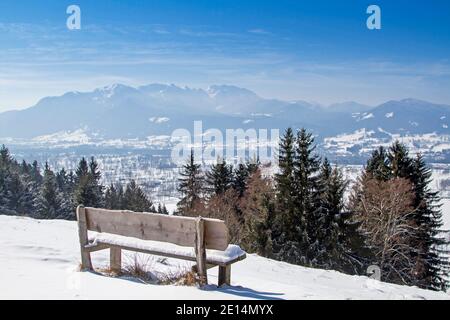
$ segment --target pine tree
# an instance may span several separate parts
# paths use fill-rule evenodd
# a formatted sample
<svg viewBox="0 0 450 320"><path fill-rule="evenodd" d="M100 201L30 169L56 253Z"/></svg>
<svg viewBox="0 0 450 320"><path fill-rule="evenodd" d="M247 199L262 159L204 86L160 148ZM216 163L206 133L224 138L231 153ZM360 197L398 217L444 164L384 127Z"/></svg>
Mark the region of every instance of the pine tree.
<svg viewBox="0 0 450 320"><path fill-rule="evenodd" d="M249 177L250 172L249 172L248 168L245 164L241 163L240 163L235 170L234 173L232 184L233 188L237 193L239 197L242 197L247 187L247 180Z"/></svg>
<svg viewBox="0 0 450 320"><path fill-rule="evenodd" d="M97 161L93 158L95 157L91 157L91 159L89 163L89 172L92 191L96 205L96 206L101 207L103 206L103 187L101 184L101 174Z"/></svg>
<svg viewBox="0 0 450 320"><path fill-rule="evenodd" d="M163 204L162 209L162 210L161 214L168 215L169 215L169 212L165 204Z"/></svg>
<svg viewBox="0 0 450 320"><path fill-rule="evenodd" d="M200 164L195 164L194 153L191 149L191 154L189 160L183 167L180 173L181 178L179 179L179 183L178 190L181 194L181 198L177 205L177 213L184 215L188 215L189 211L193 209L196 204L200 201L203 191L204 186L203 185L204 183Z"/></svg>
<svg viewBox="0 0 450 320"><path fill-rule="evenodd" d="M74 192L74 199L75 205L83 204L88 207L103 207L103 187L100 183L101 174L98 168L98 164L92 156L90 163L88 164L84 156L80 161L76 171L75 181L76 185Z"/></svg>
<svg viewBox="0 0 450 320"><path fill-rule="evenodd" d="M339 173L337 169L333 170L329 161L325 158L320 168L317 184L318 186L318 193L316 199L315 208L313 215L316 222L316 234L310 238L315 238L316 242L314 255L315 265L326 269L330 269L336 266L340 257L339 230L338 220L343 208L343 195L345 188L342 177Z"/></svg>
<svg viewBox="0 0 450 320"><path fill-rule="evenodd" d="M371 156L367 163L365 171L373 177L377 179L386 181L391 178L391 171L388 162L388 155L384 147L380 146L377 150L373 151Z"/></svg>
<svg viewBox="0 0 450 320"><path fill-rule="evenodd" d="M226 161L219 158L216 164L212 165L210 170L206 174L206 184L207 184L210 197L223 194L232 186L233 176L233 167L227 164Z"/></svg>
<svg viewBox="0 0 450 320"><path fill-rule="evenodd" d="M404 178L411 180L413 173L413 159L410 158L408 148L403 144L396 140L389 149L387 156L388 162L388 168L389 166L391 177Z"/></svg>
<svg viewBox="0 0 450 320"><path fill-rule="evenodd" d="M295 201L295 182L294 177L295 145L295 137L292 129L288 128L285 133L280 142L279 149L279 173L276 174L275 178L277 186L277 208L276 225L273 230L274 236L274 251L276 252L281 251L287 240L288 233L293 226L295 215L296 206Z"/></svg>
<svg viewBox="0 0 450 320"><path fill-rule="evenodd" d="M37 161L34 161L32 164L31 176L33 180L34 181L39 185L42 183L43 179L42 175L41 174L39 166Z"/></svg>
<svg viewBox="0 0 450 320"><path fill-rule="evenodd" d="M120 186L116 187L112 184L106 189L105 196L105 207L106 209L117 210L123 209L122 204L122 200L121 191L123 194L123 188ZM117 190L119 189L120 191Z"/></svg>
<svg viewBox="0 0 450 320"><path fill-rule="evenodd" d="M169 213L165 205L160 203L158 204L157 213L167 215L169 215Z"/></svg>
<svg viewBox="0 0 450 320"><path fill-rule="evenodd" d="M68 177L68 176L64 168L62 168L56 175L56 180L59 190L62 190L60 191L65 192L67 189L69 184Z"/></svg>
<svg viewBox="0 0 450 320"><path fill-rule="evenodd" d="M142 190L136 183L133 179L127 186L124 194L123 209L138 212L154 212L155 210L153 204L147 197Z"/></svg>
<svg viewBox="0 0 450 320"><path fill-rule="evenodd" d="M1 145L3 146L0 149L0 166L8 166L12 162L12 158L10 154L9 150L5 145Z"/></svg>
<svg viewBox="0 0 450 320"><path fill-rule="evenodd" d="M57 183L56 178L53 172L49 166L46 162L44 172L43 183L41 189L40 196L38 200L38 217L42 219L56 219L58 216L58 211L60 204L60 199L57 193Z"/></svg>
<svg viewBox="0 0 450 320"><path fill-rule="evenodd" d="M441 228L443 224L442 219L442 213L439 205L440 201L439 194L431 190L430 185L432 181L432 175L431 171L427 166L422 155L418 154L412 164L413 169L412 180L414 185L415 199L414 206L417 208L413 219L419 228L417 239L413 246L417 249L417 260L415 273L418 279L417 285L426 289L441 290L446 291L449 286L448 280L446 278L449 272L449 264L448 260L449 252L446 248L449 244L445 240L442 234Z"/></svg>
<svg viewBox="0 0 450 320"><path fill-rule="evenodd" d="M314 263L314 260L320 249L318 245L318 240L316 234L317 229L320 227L320 216L317 216L318 211L316 206L320 205L320 190L318 190L318 174L320 167L320 161L318 157L315 153L314 139L311 133L308 133L305 129L301 129L297 134L296 149L296 155L294 169L294 174L296 189L296 195L295 199L296 209L295 223L296 229L293 234L294 234L299 245L300 251L295 254L297 260L305 264L310 265Z"/></svg>
<svg viewBox="0 0 450 320"><path fill-rule="evenodd" d="M304 129L299 131L294 142L292 130L288 129L281 142L280 149L280 173L277 177L280 206L279 212L283 212L283 216L279 216L281 234L274 239L274 245L277 257L282 260L292 263L306 265L313 265L320 248L317 236L317 228L320 224L317 207L319 203L318 180L317 176L320 164L318 156L314 152L315 148L313 135Z"/></svg>
<svg viewBox="0 0 450 320"><path fill-rule="evenodd" d="M254 174L259 170L261 165L260 161L259 156L254 156L253 158L249 160L246 164L247 172L248 172L248 176L250 176Z"/></svg>

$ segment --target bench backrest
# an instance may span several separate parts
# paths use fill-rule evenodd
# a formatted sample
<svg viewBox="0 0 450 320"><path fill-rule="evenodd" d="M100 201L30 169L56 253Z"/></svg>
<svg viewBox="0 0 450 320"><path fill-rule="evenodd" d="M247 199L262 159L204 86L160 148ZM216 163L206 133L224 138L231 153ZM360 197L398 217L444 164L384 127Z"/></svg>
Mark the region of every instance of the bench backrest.
<svg viewBox="0 0 450 320"><path fill-rule="evenodd" d="M129 211L108 210L93 208L84 208L87 230L137 238L143 240L147 240L167 242L182 246L190 247L194 247L196 242L197 226L198 218L174 216L150 213L140 213ZM228 229L223 221L214 219L202 218L204 229L205 249L225 250L228 246Z"/></svg>

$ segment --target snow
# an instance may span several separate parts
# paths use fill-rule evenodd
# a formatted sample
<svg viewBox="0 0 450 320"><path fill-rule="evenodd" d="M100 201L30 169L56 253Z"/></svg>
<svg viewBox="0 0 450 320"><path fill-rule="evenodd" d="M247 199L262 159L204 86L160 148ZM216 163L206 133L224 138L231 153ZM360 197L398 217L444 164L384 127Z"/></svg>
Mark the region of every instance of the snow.
<svg viewBox="0 0 450 320"><path fill-rule="evenodd" d="M33 143L52 144L57 144L66 143L70 145L88 144L90 140L89 136L85 129L80 129L73 131L63 131L48 135L39 136L32 139Z"/></svg>
<svg viewBox="0 0 450 320"><path fill-rule="evenodd" d="M185 256L195 258L195 253L194 248L184 247L169 243L165 243L154 241L146 241L135 238L121 236L103 233L92 233L89 237L89 241L93 244L102 243L127 247L131 247L149 251L157 251L162 253ZM225 251L207 250L207 255L208 259L222 263L226 263L236 259L245 254L245 253L239 246L233 245L229 245Z"/></svg>
<svg viewBox="0 0 450 320"><path fill-rule="evenodd" d="M170 121L170 118L166 117L153 117L148 120L153 123L160 124Z"/></svg>
<svg viewBox="0 0 450 320"><path fill-rule="evenodd" d="M389 112L391 113L386 113L385 116L387 118L393 118L394 116L394 112Z"/></svg>
<svg viewBox="0 0 450 320"><path fill-rule="evenodd" d="M362 118L361 119L361 120L365 120L369 119L374 118L374 117L373 113L367 113L369 114L364 113Z"/></svg>
<svg viewBox="0 0 450 320"><path fill-rule="evenodd" d="M448 294L423 290L416 288L388 284L360 276L349 276L333 271L311 269L271 260L254 255L248 255L247 259L232 265L232 286L219 288L214 285L217 281L217 268L208 270L210 285L204 288L146 284L128 277L114 278L91 272L78 272L79 260L79 248L76 222L60 221L43 221L18 217L0 216L0 281L3 290L0 290L0 299L183 299L187 300L196 299L202 300L209 299L450 299ZM175 259L159 260L155 258L151 267L159 271L182 266L189 267L189 263ZM93 252L93 263L96 268L108 266L109 251ZM131 253L124 254L124 264L128 263Z"/></svg>

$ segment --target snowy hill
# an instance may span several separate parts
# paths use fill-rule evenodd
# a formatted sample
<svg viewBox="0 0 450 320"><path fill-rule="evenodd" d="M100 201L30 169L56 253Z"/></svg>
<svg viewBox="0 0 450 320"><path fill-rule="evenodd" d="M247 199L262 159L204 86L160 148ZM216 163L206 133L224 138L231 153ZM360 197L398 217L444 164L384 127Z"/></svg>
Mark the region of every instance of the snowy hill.
<svg viewBox="0 0 450 320"><path fill-rule="evenodd" d="M5 290L0 290L0 299L133 299L356 299L450 299L450 295L408 287L386 284L364 277L345 275L337 272L305 268L275 261L250 254L247 259L234 265L232 269L232 287L219 288L211 284L203 290L194 287L168 286L144 284L135 279L123 278L113 278L91 273L81 273L76 271L79 261L79 252L76 223L64 221L42 221L17 217L0 216L0 282ZM162 261L154 258L151 269L162 271L180 267L180 263L175 260ZM107 265L108 252L94 254L94 266L99 267ZM214 284L217 280L217 271L214 267L209 274L210 282Z"/></svg>

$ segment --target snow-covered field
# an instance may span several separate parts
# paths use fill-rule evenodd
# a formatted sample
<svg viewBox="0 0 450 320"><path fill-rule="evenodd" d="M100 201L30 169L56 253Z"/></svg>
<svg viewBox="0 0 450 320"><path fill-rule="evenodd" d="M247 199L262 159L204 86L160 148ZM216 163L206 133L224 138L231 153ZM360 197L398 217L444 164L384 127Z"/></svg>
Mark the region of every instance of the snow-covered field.
<svg viewBox="0 0 450 320"><path fill-rule="evenodd" d="M305 268L275 261L250 254L247 259L234 265L232 269L232 287L218 288L212 284L201 290L195 287L144 284L135 279L125 278L112 278L98 274L77 271L79 260L78 236L75 222L59 221L43 221L16 217L0 216L0 299L373 299L450 299L448 294L383 283L364 277L345 275L337 272ZM149 257L155 272L180 268L180 264L188 267L187 263L169 259L167 261ZM107 266L108 251L93 254L95 267ZM217 283L217 267L209 271L209 283ZM127 257L124 262L131 261L131 252Z"/></svg>

